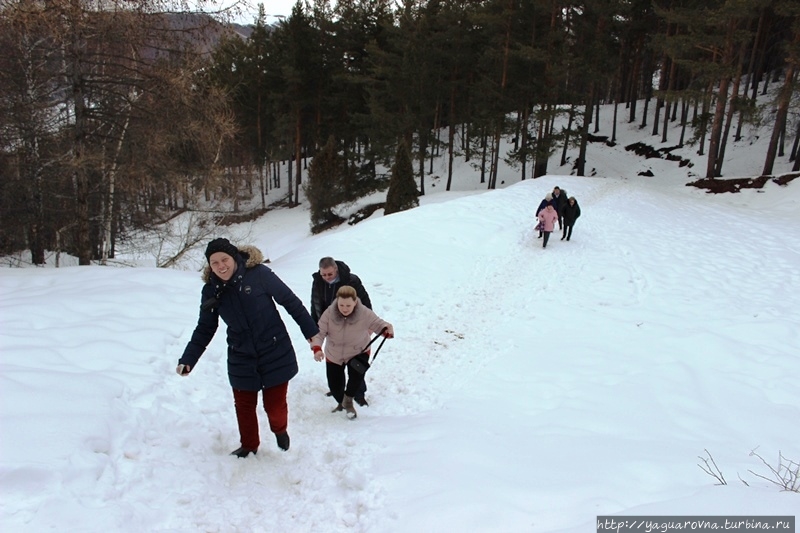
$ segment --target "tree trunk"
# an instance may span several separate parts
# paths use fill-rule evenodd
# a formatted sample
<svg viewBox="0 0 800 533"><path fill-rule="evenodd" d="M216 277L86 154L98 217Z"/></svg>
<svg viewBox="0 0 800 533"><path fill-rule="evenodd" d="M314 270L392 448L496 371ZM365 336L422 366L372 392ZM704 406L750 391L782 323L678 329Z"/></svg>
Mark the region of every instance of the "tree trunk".
<svg viewBox="0 0 800 533"><path fill-rule="evenodd" d="M514 6L515 0L508 0L508 14L504 47L503 52L503 60L500 90L501 99L504 97L508 79L508 66L509 62L512 32L512 25ZM500 140L504 122L504 118L500 117L497 123L494 136L492 161L489 180L489 189L495 189L496 187L499 159Z"/></svg>
<svg viewBox="0 0 800 533"><path fill-rule="evenodd" d="M744 43L739 52L739 59L737 71L733 81L732 92L732 96L729 102L727 115L725 119L724 133L722 134L719 152L717 159L715 172L716 176L722 176L722 168L728 139L730 135L730 131L734 113L737 105L737 97L742 76L744 51Z"/></svg>
<svg viewBox="0 0 800 533"><path fill-rule="evenodd" d="M793 88L795 73L796 57L790 56L787 62L784 84L780 92L778 100L778 106L772 134L767 152L764 168L762 174L767 175L772 174L776 155L779 138L786 125L786 121ZM793 46L800 44L800 31L794 35Z"/></svg>
<svg viewBox="0 0 800 533"><path fill-rule="evenodd" d="M703 156L705 153L705 140L708 129L707 118L709 108L711 104L711 100L713 99L713 82L712 80L707 88L706 94L703 98L701 116L702 114L701 127L701 134L698 145L698 155Z"/></svg>
<svg viewBox="0 0 800 533"><path fill-rule="evenodd" d="M488 142L487 135L485 129L481 133L481 146L482 150L481 157L481 162L480 183L486 183L486 174L487 152L487 148Z"/></svg>
<svg viewBox="0 0 800 533"><path fill-rule="evenodd" d="M599 98L595 103L595 112L594 129L594 133L598 133L599 131L599 121L600 123L599 117L600 103Z"/></svg>
<svg viewBox="0 0 800 533"><path fill-rule="evenodd" d="M450 191L452 182L454 157L454 144L456 128L456 107L457 85L454 83L451 89L449 110L448 139L448 175L446 191Z"/></svg>
<svg viewBox="0 0 800 533"><path fill-rule="evenodd" d="M299 197L298 195L302 172L301 164L302 156L302 116L301 112L298 108L296 111L295 134L295 189L294 200L292 197L292 187L291 176L289 180L289 205L299 205Z"/></svg>
<svg viewBox="0 0 800 533"><path fill-rule="evenodd" d="M568 123L562 152L561 161L560 165L562 166L566 164L566 158L569 142L571 131L572 124L574 119L575 111L575 106L573 103L570 107L568 119Z"/></svg>
<svg viewBox="0 0 800 533"><path fill-rule="evenodd" d="M430 132L425 131L420 134L419 159L418 157L419 168L420 194L425 195L425 155L427 152L429 144ZM432 155L431 160L434 159Z"/></svg>
<svg viewBox="0 0 800 533"><path fill-rule="evenodd" d="M679 142L679 146L683 148L684 144L685 136L688 119L689 104L684 97L681 101L682 105L681 120L681 133Z"/></svg>
<svg viewBox="0 0 800 533"><path fill-rule="evenodd" d="M581 138L579 154L579 158L577 164L577 175L581 176L585 176L585 167L589 125L591 121L592 108L594 97L594 83L591 83L590 86L588 100L584 112L583 122L581 130Z"/></svg>
<svg viewBox="0 0 800 533"><path fill-rule="evenodd" d="M796 131L795 138L793 144L792 150L790 154L790 161L795 161L798 157L798 147L800 144L800 121L798 121Z"/></svg>
<svg viewBox="0 0 800 533"><path fill-rule="evenodd" d="M751 52L748 63L748 83L744 84L743 92L746 96L748 84L755 82L756 70L756 62L759 45L762 38L762 31L764 26L765 12L765 8L762 7L759 12L759 15L756 32L754 36L751 48ZM739 134L737 131L737 141Z"/></svg>
<svg viewBox="0 0 800 533"><path fill-rule="evenodd" d="M37 134L34 134L34 138L28 151L33 163L27 166L31 175L33 176L29 176L31 191L31 198L30 198L32 210L28 234L28 238L32 264L37 265L41 265L45 264L45 246L43 232L45 227L43 197L44 199L43 167L40 160L39 139Z"/></svg>
<svg viewBox="0 0 800 533"><path fill-rule="evenodd" d="M85 45L85 39L83 35L83 10L80 0L71 0L70 5L71 43L68 51L70 67L71 97L75 122L72 138L72 152L71 157L72 177L75 196L76 252L80 265L89 265L91 261L89 197L89 183L84 166L85 146L87 131L87 124L85 94L85 79L83 71L83 57Z"/></svg>
<svg viewBox="0 0 800 533"><path fill-rule="evenodd" d="M115 201L115 196L116 176L118 167L119 157L123 146L123 142L127 132L130 121L130 113L128 113L121 131L107 177L107 191L103 216L103 222L104 232L102 244L101 264L106 265L111 252L112 230L112 223L114 215L113 208Z"/></svg>
<svg viewBox="0 0 800 533"><path fill-rule="evenodd" d="M529 155L528 146L529 142L528 137L528 125L530 118L530 113L531 103L526 102L523 108L522 117L522 125L520 133L521 139L521 148L522 152L521 163L521 182L526 179L528 156Z"/></svg>
<svg viewBox="0 0 800 533"><path fill-rule="evenodd" d="M640 37L637 41L637 45L635 50L633 71L631 75L629 100L630 106L629 124L636 122L636 110L639 93L638 89L641 82L641 70L649 66L649 62L646 62L647 52L643 52L643 38Z"/></svg>
<svg viewBox="0 0 800 533"><path fill-rule="evenodd" d="M645 97L644 106L642 114L642 121L640 125L640 129L644 129L647 125L647 121L648 109L651 97L652 90L651 89L647 90L647 94L648 93Z"/></svg>
<svg viewBox="0 0 800 533"><path fill-rule="evenodd" d="M496 189L497 177L499 169L499 157L501 134L503 121L502 116L498 121L492 142L492 149L490 171L488 185L488 189Z"/></svg>
<svg viewBox="0 0 800 533"><path fill-rule="evenodd" d="M662 144L667 142L669 119L670 111L673 105L676 106L669 98L675 86L676 69L676 65L675 61L670 61L669 79L667 83L667 98L665 98L665 103L666 107L664 115L662 131Z"/></svg>
<svg viewBox="0 0 800 533"><path fill-rule="evenodd" d="M724 73L723 76L719 81L719 87L715 109L709 141L709 147L707 163L706 178L712 178L717 177L716 171L719 155L720 141L726 106L728 99L728 89L730 82L730 77ZM733 57L734 43L733 39L736 26L736 20L731 18L728 23L728 28L726 36L725 49L721 61L723 66L729 65L732 61Z"/></svg>
<svg viewBox="0 0 800 533"><path fill-rule="evenodd" d="M666 90L668 81L668 73L667 66L673 62L665 53L662 57L659 81L659 92L662 93ZM663 95L657 98L652 135L658 135L659 131L659 125L660 113L665 104L665 100ZM668 38L672 35L672 25L668 25L666 34Z"/></svg>

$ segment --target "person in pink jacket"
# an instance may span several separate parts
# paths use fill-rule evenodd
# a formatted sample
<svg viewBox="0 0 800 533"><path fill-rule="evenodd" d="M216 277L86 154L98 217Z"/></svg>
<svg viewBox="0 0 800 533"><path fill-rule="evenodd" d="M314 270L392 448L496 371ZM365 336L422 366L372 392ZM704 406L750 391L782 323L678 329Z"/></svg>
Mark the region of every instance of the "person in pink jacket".
<svg viewBox="0 0 800 533"><path fill-rule="evenodd" d="M345 410L348 418L354 419L357 415L352 399L357 393L364 378L364 373L357 370L351 361L358 360L366 369L369 365L369 350L365 350L371 339L372 333L382 332L385 337L390 338L394 336L393 326L379 317L358 298L355 288L345 285L338 289L337 296L329 307L323 312L318 321L319 333L311 339L311 345L315 360L319 362L325 360L328 386L338 405L332 412ZM345 367L347 367L349 380L345 380Z"/></svg>
<svg viewBox="0 0 800 533"><path fill-rule="evenodd" d="M538 213L537 217L542 227L542 231L544 235L543 242L543 248L546 248L550 235L554 229L555 224L558 220L558 215L552 204L548 204L543 210Z"/></svg>

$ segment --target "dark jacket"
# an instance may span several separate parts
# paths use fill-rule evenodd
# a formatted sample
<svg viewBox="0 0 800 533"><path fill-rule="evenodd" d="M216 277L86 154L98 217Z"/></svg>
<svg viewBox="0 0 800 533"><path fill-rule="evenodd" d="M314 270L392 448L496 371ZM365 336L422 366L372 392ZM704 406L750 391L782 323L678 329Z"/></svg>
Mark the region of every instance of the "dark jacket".
<svg viewBox="0 0 800 533"><path fill-rule="evenodd" d="M576 199L574 205L570 205L568 201L561 212L563 219L564 223L569 226L574 225L575 221L580 217L581 211L577 201Z"/></svg>
<svg viewBox="0 0 800 533"><path fill-rule="evenodd" d="M557 207L555 199L551 197L549 201L546 196L540 203L536 211L536 215L538 218L539 213L545 209L547 205L552 205L556 210L557 212Z"/></svg>
<svg viewBox="0 0 800 533"><path fill-rule="evenodd" d="M312 274L313 281L312 285L311 304L310 309L313 320L317 323L323 312L329 307L336 297L336 293L340 287L347 285L351 286L355 289L362 304L371 309L372 308L370 298L359 277L351 272L349 266L343 262L336 260L339 278L337 282L330 284L324 280L318 271Z"/></svg>
<svg viewBox="0 0 800 533"><path fill-rule="evenodd" d="M565 190L561 190L559 196L557 197L553 194L553 204L556 211L563 216L563 210L565 205L568 204L568 198L567 194Z"/></svg>
<svg viewBox="0 0 800 533"><path fill-rule="evenodd" d="M197 326L178 364L187 364L193 369L217 330L219 317L227 324L228 357L227 361L229 380L232 387L241 390L256 391L287 382L298 373L296 356L288 333L275 304L283 306L300 328L305 338L310 339L319 332L318 328L298 297L290 289L270 268L262 264L263 255L257 248L250 246L240 248L236 258L238 267L234 275L227 283L222 282L206 265L203 276L206 283L203 288L201 303L217 298L217 303L209 309L201 309Z"/></svg>

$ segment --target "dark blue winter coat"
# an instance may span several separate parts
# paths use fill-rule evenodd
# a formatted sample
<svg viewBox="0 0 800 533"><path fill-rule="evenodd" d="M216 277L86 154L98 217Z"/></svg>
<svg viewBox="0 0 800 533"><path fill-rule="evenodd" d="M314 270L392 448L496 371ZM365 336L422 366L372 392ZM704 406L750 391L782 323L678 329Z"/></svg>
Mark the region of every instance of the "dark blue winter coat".
<svg viewBox="0 0 800 533"><path fill-rule="evenodd" d="M557 208L557 204L555 200L549 192L548 194L540 203L536 211L536 216L545 209L547 205L553 205L554 208Z"/></svg>
<svg viewBox="0 0 800 533"><path fill-rule="evenodd" d="M256 391L287 382L298 373L296 356L288 333L275 304L281 304L299 326L305 338L309 339L318 333L318 327L300 300L292 291L270 268L262 264L263 256L257 248L249 246L240 248L240 255L236 259L238 267L236 272L227 283L222 282L207 266L204 274L205 284L202 290L201 304L217 297L218 302L210 309L201 309L197 325L191 339L179 361L193 369L215 334L220 316L227 325L228 356L227 361L229 380L232 387L241 390Z"/></svg>

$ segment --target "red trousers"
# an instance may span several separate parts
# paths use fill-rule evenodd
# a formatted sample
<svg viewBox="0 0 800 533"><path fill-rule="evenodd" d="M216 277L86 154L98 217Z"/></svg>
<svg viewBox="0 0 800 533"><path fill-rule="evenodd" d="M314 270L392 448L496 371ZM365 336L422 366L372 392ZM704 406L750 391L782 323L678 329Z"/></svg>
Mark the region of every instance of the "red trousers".
<svg viewBox="0 0 800 533"><path fill-rule="evenodd" d="M242 447L252 450L257 450L260 443L257 411L258 397L258 391L246 391L233 388L235 408ZM288 424L288 409L287 400L288 382L262 390L264 407L268 417L271 431L277 434L286 432Z"/></svg>

